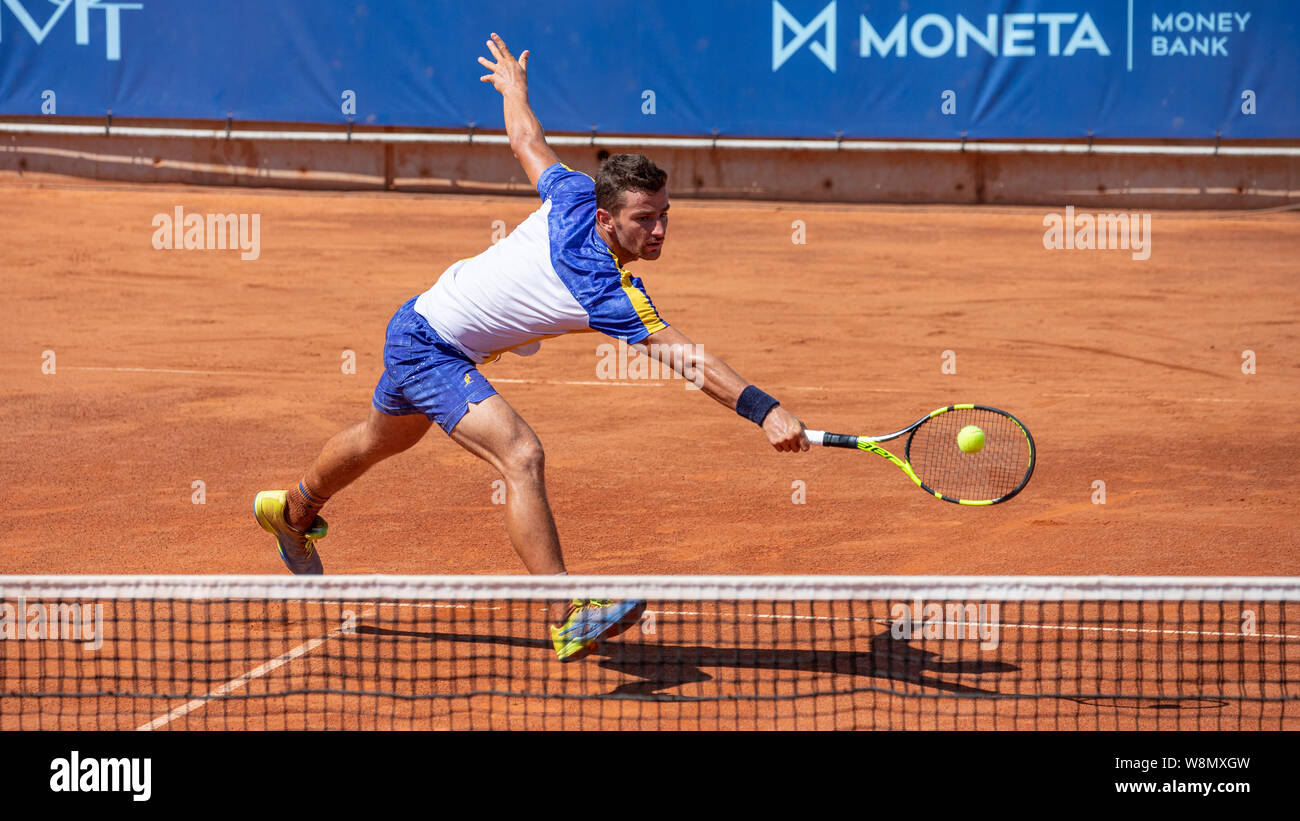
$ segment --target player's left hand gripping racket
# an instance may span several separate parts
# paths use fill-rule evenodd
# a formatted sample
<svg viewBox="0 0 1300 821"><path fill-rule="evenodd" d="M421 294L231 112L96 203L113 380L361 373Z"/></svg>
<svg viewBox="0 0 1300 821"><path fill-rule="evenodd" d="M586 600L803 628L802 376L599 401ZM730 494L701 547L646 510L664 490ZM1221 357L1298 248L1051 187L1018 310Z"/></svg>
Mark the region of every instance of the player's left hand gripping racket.
<svg viewBox="0 0 1300 821"><path fill-rule="evenodd" d="M996 408L971 404L958 404L940 408L901 430L881 436L857 436L810 430L805 432L811 444L831 447L854 448L874 453L894 463L920 487L940 499L962 505L991 505L1009 500L1022 490L1031 478L1035 464L1035 444L1027 428L1012 415ZM958 433L971 424L984 432L984 447L977 452L964 452L958 444ZM902 459L877 444L904 436L908 436Z"/></svg>

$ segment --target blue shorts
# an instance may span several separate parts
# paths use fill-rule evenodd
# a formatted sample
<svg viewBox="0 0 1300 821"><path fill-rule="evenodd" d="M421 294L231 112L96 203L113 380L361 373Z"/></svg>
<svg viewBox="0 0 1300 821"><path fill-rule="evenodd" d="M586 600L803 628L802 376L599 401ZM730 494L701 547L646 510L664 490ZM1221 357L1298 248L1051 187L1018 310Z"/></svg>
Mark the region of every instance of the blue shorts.
<svg viewBox="0 0 1300 821"><path fill-rule="evenodd" d="M378 411L395 416L423 413L449 434L468 410L469 403L480 402L498 393L463 353L440 337L423 316L414 312L414 297L400 307L388 325L384 353L385 370L376 387L372 402Z"/></svg>

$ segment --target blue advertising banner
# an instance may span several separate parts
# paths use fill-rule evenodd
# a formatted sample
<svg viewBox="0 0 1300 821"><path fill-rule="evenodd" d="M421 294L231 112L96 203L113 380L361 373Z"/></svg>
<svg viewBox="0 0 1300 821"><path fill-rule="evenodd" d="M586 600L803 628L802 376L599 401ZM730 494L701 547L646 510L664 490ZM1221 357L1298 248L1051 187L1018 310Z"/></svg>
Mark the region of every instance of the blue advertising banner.
<svg viewBox="0 0 1300 821"><path fill-rule="evenodd" d="M1300 3L1284 0L664 0L656 2L371 0L367 3L308 0L0 0L0 115L114 116L308 122L493 129L503 128L500 97L479 79L487 34L497 30L517 53L529 48L532 105L549 131L644 134L865 138L1176 138L1300 138Z"/></svg>

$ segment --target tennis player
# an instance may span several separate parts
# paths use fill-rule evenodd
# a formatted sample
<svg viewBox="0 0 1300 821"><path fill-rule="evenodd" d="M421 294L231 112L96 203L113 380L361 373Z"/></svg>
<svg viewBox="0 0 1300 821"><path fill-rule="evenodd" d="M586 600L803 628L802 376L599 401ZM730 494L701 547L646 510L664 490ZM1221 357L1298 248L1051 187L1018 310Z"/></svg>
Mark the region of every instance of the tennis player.
<svg viewBox="0 0 1300 821"><path fill-rule="evenodd" d="M332 436L298 485L289 491L264 491L255 498L255 515L262 528L274 535L283 563L295 574L323 573L316 542L327 534L327 524L318 514L328 500L378 462L416 445L434 421L457 444L497 468L506 483L506 526L512 543L530 574L564 574L566 570L545 488L543 448L532 429L477 369L508 351L523 357L535 353L544 339L574 332L598 331L621 340L694 380L708 396L759 426L777 451L808 450L803 424L772 397L745 381L720 359L694 346L685 334L661 320L641 281L624 267L635 260L658 260L665 241L669 203L665 172L642 155L615 155L604 161L595 179L560 164L529 104L526 73L529 51L515 58L497 34L486 43L493 59L478 58L490 73L481 76L503 96L505 124L512 149L542 199L542 206L503 239L478 256L453 263L430 289L401 306L388 325L384 358L386 368L377 385L368 418ZM645 602L577 601L552 605L550 635L560 659L571 660L590 653L598 641L628 629L640 617Z"/></svg>

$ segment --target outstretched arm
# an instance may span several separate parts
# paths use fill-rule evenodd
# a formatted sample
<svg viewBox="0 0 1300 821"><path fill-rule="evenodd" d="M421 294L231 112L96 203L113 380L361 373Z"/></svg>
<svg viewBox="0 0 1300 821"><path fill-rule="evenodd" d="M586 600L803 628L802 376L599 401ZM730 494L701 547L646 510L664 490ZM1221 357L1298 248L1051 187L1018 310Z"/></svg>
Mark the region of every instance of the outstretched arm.
<svg viewBox="0 0 1300 821"><path fill-rule="evenodd" d="M480 56L477 61L491 72L479 78L483 82L491 82L503 98L505 126L513 153L520 162L531 183L535 188L542 172L560 160L546 143L543 129L528 103L527 76L526 70L530 51L524 50L517 61L498 34L492 33L491 38L486 44L497 63Z"/></svg>
<svg viewBox="0 0 1300 821"><path fill-rule="evenodd" d="M696 383L706 395L733 411L737 411L737 404L749 384L721 359L694 344L680 331L670 326L647 337L645 341L633 346L638 351L657 359ZM796 416L778 404L768 412L760 425L773 447L779 451L807 451L810 446L804 432L804 425Z"/></svg>

